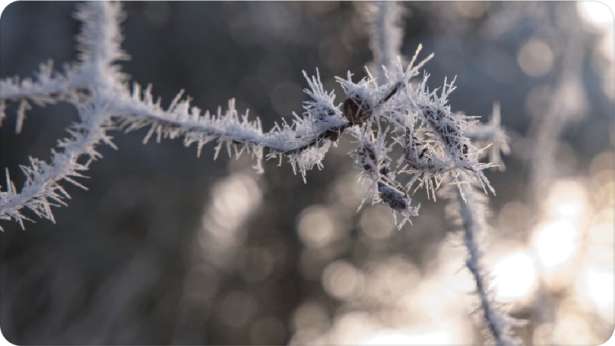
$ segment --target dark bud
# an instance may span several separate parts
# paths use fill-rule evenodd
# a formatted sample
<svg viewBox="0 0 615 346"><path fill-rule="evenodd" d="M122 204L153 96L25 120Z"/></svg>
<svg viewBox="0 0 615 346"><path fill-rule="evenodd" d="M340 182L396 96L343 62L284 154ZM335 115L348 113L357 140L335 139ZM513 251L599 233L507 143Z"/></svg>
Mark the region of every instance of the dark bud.
<svg viewBox="0 0 615 346"><path fill-rule="evenodd" d="M426 147L422 149L419 155L419 159L422 159L425 155L426 154L428 149Z"/></svg>
<svg viewBox="0 0 615 346"><path fill-rule="evenodd" d="M355 125L359 125L365 122L371 115L371 110L368 104L360 99L349 98L344 101L343 107L343 112L344 116L348 119L351 124Z"/></svg>
<svg viewBox="0 0 615 346"><path fill-rule="evenodd" d="M337 141L337 140L339 137L341 131L339 130L327 130L323 136L323 137L332 141Z"/></svg>
<svg viewBox="0 0 615 346"><path fill-rule="evenodd" d="M390 207L395 210L404 210L408 208L407 197L404 193L381 182L378 182L378 189L380 194L380 198Z"/></svg>

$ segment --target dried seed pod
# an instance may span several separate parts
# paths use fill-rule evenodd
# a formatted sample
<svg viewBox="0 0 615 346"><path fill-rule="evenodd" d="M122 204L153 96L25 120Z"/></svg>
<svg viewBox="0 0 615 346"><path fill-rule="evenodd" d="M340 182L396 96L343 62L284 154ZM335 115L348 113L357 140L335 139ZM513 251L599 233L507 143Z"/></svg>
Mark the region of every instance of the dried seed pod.
<svg viewBox="0 0 615 346"><path fill-rule="evenodd" d="M344 116L348 119L351 124L355 125L359 125L365 122L371 115L372 111L370 106L367 102L357 98L349 97L351 98L346 99L343 105L343 112Z"/></svg>

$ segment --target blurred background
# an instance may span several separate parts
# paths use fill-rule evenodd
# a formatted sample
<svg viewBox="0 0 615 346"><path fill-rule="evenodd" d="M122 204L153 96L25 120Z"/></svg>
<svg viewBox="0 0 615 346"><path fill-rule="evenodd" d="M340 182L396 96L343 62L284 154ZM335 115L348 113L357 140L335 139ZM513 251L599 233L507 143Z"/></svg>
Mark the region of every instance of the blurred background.
<svg viewBox="0 0 615 346"><path fill-rule="evenodd" d="M197 160L194 148L185 149L178 140L142 146L143 133L114 133L118 150L102 148L104 159L91 166L86 192L64 183L72 197L68 207L55 210L56 224L42 221L28 224L25 231L5 222L0 237L0 325L5 336L16 344L363 344L479 344L485 341L472 280L464 268L465 250L444 212L444 201L427 201L422 191L415 196L423 202L419 218L401 230L394 229L391 212L384 206L367 206L356 212L363 195L348 153L353 145L346 137L327 156L324 170L309 172L307 185L287 166L268 161L264 175L256 174L249 159L212 161L212 153ZM588 2L405 2L403 54L411 55L419 43L436 57L426 66L435 87L447 76L457 76L458 89L450 96L453 110L489 117L494 103L499 101L513 152L504 158L507 170L488 174L498 194L490 199L492 229L484 236L485 262L492 275L494 295L512 315L527 322L515 329L527 344L601 344L611 335L614 325L614 267L613 232L615 193L613 103L615 96L613 18L604 3ZM199 107L212 110L236 96L239 109L249 108L252 116L260 116L265 127L301 108L303 82L301 72L319 70L326 86L338 90L333 77L350 70L361 77L364 65L371 61L363 5L350 2L177 2L125 2L124 45L132 60L122 63L123 70L169 102L178 90L185 89ZM52 59L58 67L75 59L74 38L80 26L72 17L74 3L12 2L0 19L0 77L30 76L40 63ZM21 134L15 135L14 105L0 130L0 167L7 168L20 185L19 166L32 156L44 159L77 115L71 107L62 104L30 111Z"/></svg>

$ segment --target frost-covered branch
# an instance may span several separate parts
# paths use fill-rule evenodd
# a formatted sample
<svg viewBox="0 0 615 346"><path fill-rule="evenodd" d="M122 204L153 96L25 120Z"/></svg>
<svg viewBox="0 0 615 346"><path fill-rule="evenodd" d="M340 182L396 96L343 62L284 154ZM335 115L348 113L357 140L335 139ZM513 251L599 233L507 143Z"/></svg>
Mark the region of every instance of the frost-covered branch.
<svg viewBox="0 0 615 346"><path fill-rule="evenodd" d="M381 110L406 88L419 69L429 58L414 66L414 60L405 72L402 68L398 76L385 85L379 86L373 81L362 81L356 84L348 80L338 79L345 91L346 101L340 104L336 103L334 93L325 90L318 73L312 77L304 73L308 86L305 91L309 98L303 105L302 115L293 115L292 121L282 120L267 132L263 131L259 118L250 121L247 112L241 114L235 107L234 101L230 101L227 109L211 113L191 105L188 98L183 98L181 92L167 107L163 107L160 100L154 97L149 87L143 90L136 82L130 92L125 85L126 76L122 74L115 62L126 57L120 46L121 36L119 25L122 15L117 5L104 2L81 4L76 16L84 25L78 39L80 54L78 63L64 74L54 74L49 67L35 81L21 82L10 80L2 81L11 88L3 88L2 95L6 101L44 99L50 102L67 101L77 104L88 100L106 104L106 110L114 122L108 125L128 131L148 128L144 143L154 136L158 140L165 138L182 138L186 147L195 144L199 154L207 143L216 141L215 156L225 147L230 156L248 152L257 160L260 169L262 158L286 159L296 173L300 173L305 180L306 172L314 167L322 168L322 161L330 146L345 130L379 118ZM392 170L386 175L377 178L377 201L383 201L404 216L404 220L416 215L416 211L410 202L407 191L403 191L400 184L390 182L395 174ZM10 213L15 216L14 206L6 202L0 204L0 216ZM403 111L406 105L397 103L397 111ZM11 195L18 195L17 191L11 186ZM34 176L31 181L42 182ZM368 176L373 176L373 172L366 172ZM384 184L384 176L390 181Z"/></svg>
<svg viewBox="0 0 615 346"><path fill-rule="evenodd" d="M306 172L314 167L322 167L322 161L331 144L348 128L357 124L352 122L348 113L344 114L340 104L335 104L335 93L325 90L318 73L314 76L305 75L308 85L305 91L309 98L303 105L301 116L293 114L293 120L289 122L283 119L268 132L263 132L259 118L249 120L247 112L240 114L232 100L226 110L219 109L216 113L200 110L179 94L168 107L162 107L159 99L155 101L150 88L143 90L135 83L131 92L126 86L127 76L122 73L116 62L127 57L121 48L122 37L119 25L123 16L118 3L90 2L79 5L75 18L82 22L82 30L78 36L79 62L66 68L63 73L54 72L50 64L43 66L34 79L9 78L0 81L0 109L4 111L6 102L19 102L17 129L19 133L30 101L41 105L65 100L82 110L84 104L104 104L106 115L104 129L119 128L127 131L148 128L144 142L155 135L156 139L181 137L186 145L196 144L199 154L204 145L212 141L217 142L215 156L225 147L230 154L239 155L246 150L257 159L259 169L262 158L288 159L294 170L305 178ZM56 160L54 156L48 165L39 160L31 159L32 167L24 169L28 180L19 193L12 182L8 181L0 205L0 219L13 220L26 218L20 211L24 208L43 203L45 210L42 214L36 207L35 214L52 220L48 199L56 200L59 181L68 177L70 172L84 170L88 166L79 166L75 160ZM81 149L87 153L96 141L82 141L75 138L75 143L89 146ZM80 125L75 125L80 131L98 133L98 128L84 128ZM394 88L384 102L400 89ZM49 170L58 174L47 174Z"/></svg>
<svg viewBox="0 0 615 346"><path fill-rule="evenodd" d="M77 42L82 73L80 77L85 79L86 83L90 86L113 80L116 86L127 77L120 72L120 66L114 63L128 58L127 54L122 50L121 45L123 39L120 25L124 18L120 3L103 1L81 3L77 10L75 16L82 24L82 29L77 38Z"/></svg>
<svg viewBox="0 0 615 346"><path fill-rule="evenodd" d="M61 100L66 99L77 90L84 87L81 79L75 76L76 71L68 68L64 73L58 73L53 71L53 64L50 62L45 64L41 64L34 78L26 78L22 79L18 77L9 78L0 80L0 127L2 124L2 120L6 117L5 108L7 102L19 102L17 113L16 132L20 133L25 119L26 113L31 107L30 103L42 106L49 104L53 104Z"/></svg>
<svg viewBox="0 0 615 346"><path fill-rule="evenodd" d="M29 100L43 104L66 100L75 106L79 115L79 121L68 129L69 137L59 141L56 149L52 150L50 163L34 158L29 158L30 165L21 167L26 179L22 187L18 190L7 172L4 190L0 190L0 220L16 221L24 228L24 221L29 219L24 210L29 209L38 217L54 221L51 207L65 205L69 196L61 184L65 181L86 189L74 179L84 177L83 173L89 168L91 162L101 157L96 147L101 142L113 146L107 131L112 124L108 107L111 100L112 90L120 88L120 75L113 63L124 56L119 47L121 36L119 32L120 10L117 4L98 2L80 4L76 15L83 23L82 31L78 38L81 51L81 64L79 68L70 69L63 75L52 73L50 64L43 67L34 81L11 79L0 81L2 101L19 99L23 106ZM25 107L19 107L17 132L19 132L25 113ZM75 88L87 89L88 98L79 97Z"/></svg>
<svg viewBox="0 0 615 346"><path fill-rule="evenodd" d="M377 16L372 28L373 47L380 70L378 79L368 71L367 76L355 82L350 71L346 78L336 78L344 93L343 102L337 101L334 92L325 90L318 72L313 76L304 75L307 82L307 97L300 114L293 114L291 120L281 119L271 130L264 131L258 117L250 118L247 112L238 112L232 99L226 109L219 108L216 112L204 111L194 105L181 93L166 107L154 96L150 86L144 89L136 82L131 89L127 86L128 76L122 73L117 62L128 56L122 50L120 25L123 15L118 4L106 2L87 2L79 6L75 17L83 23L78 39L79 61L59 73L52 70L51 65L45 65L33 80L8 79L0 80L0 110L6 102L20 102L18 124L19 130L30 101L43 105L60 101L69 102L81 110L86 105L104 105L105 118L100 123L100 140L106 139L106 130L119 129L127 132L142 129L148 130L143 141L181 138L186 146L196 145L198 155L208 143L215 142L215 157L224 149L235 158L245 152L257 159L257 169L262 170L262 159L286 160L305 181L307 171L315 167L322 168L322 162L331 145L344 133L348 133L359 143L353 157L370 187L367 199L387 204L401 219L399 226L417 215L418 208L409 197L419 188L425 188L431 197L442 184L452 183L477 182L485 189L491 188L482 171L492 165L479 162L481 152L464 132L477 124L473 119L450 111L448 96L454 89L453 83L445 82L439 94L426 88L427 74L419 83L415 81L424 66L434 55L419 60L420 47L405 67L397 54L401 41L398 5L390 3L381 3L375 7ZM0 218L12 220L31 201L45 200L44 192L55 198L54 189L39 189L40 193L21 195L9 181L0 206ZM26 172L29 182L45 185L47 177L56 184L67 174L49 177L36 168ZM72 161L59 161L52 158L51 167L68 162L78 171L85 169ZM76 124L83 133L98 133L97 128L86 129ZM47 211L40 216L50 219L51 213ZM22 191L33 188L27 182ZM81 116L80 120L85 121L90 117ZM390 156L401 153L397 159ZM83 143L92 145L99 141Z"/></svg>
<svg viewBox="0 0 615 346"><path fill-rule="evenodd" d="M65 92L84 87L86 85L77 83L79 79L74 76L74 71L69 69L64 73L55 72L53 68L53 64L50 62L41 65L33 78L26 78L22 79L17 77L0 80L0 99L4 100L15 101L27 98L35 102L45 103L48 102L54 102L57 97Z"/></svg>
<svg viewBox="0 0 615 346"><path fill-rule="evenodd" d="M334 104L335 94L324 90L319 75L311 77L306 76L309 87L306 91L311 100L304 102L302 117L295 115L291 123L284 121L274 126L272 130L264 132L259 119L250 120L247 112L240 114L236 108L234 100L229 101L227 109L220 109L214 114L191 105L188 98L183 98L180 92L167 108L162 107L159 100L154 101L150 88L143 90L135 84L131 95L118 94L113 107L114 113L118 115L120 127L127 131L148 128L144 143L154 135L158 141L164 138L182 138L186 146L196 144L199 155L205 143L217 141L216 157L222 147L226 146L229 151L234 147L238 152L247 151L261 161L266 150L269 158L287 156L290 162L303 174L314 165L310 162L322 160L309 157L318 149L326 153L328 142L336 140L338 135L349 126L348 121L343 117L338 105Z"/></svg>
<svg viewBox="0 0 615 346"><path fill-rule="evenodd" d="M463 233L463 242L467 252L466 266L470 272L476 287L476 293L479 299L480 312L490 335L498 346L520 345L520 340L513 335L511 328L519 322L508 316L498 305L494 300L489 285L489 273L482 263L483 254L480 238L488 227L486 219L488 210L485 197L472 186L464 186L449 194L450 204L449 212L454 221L461 229Z"/></svg>
<svg viewBox="0 0 615 346"><path fill-rule="evenodd" d="M51 208L56 206L65 205L70 197L60 183L65 181L82 188L87 189L75 179L84 177L83 173L88 170L91 162L101 157L96 148L97 144L101 142L112 145L111 139L106 132L109 125L108 113L104 104L93 102L79 107L80 122L68 129L70 136L60 141L57 147L60 151L52 151L52 157L49 163L30 157L30 166L22 166L22 170L26 177L25 183L18 192L7 171L6 176L6 191L0 191L0 220L16 221L24 228L23 222L30 219L24 214L23 209L30 209L37 217L54 221Z"/></svg>

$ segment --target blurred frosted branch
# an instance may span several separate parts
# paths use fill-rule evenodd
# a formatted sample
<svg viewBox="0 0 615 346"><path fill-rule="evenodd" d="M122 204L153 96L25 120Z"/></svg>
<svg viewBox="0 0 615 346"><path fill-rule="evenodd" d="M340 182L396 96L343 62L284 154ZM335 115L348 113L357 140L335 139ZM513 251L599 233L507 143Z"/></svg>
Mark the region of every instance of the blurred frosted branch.
<svg viewBox="0 0 615 346"><path fill-rule="evenodd" d="M491 294L489 286L489 276L482 262L483 253L480 239L481 235L488 227L486 220L488 210L485 197L472 186L464 186L449 196L451 203L449 211L453 219L462 229L464 246L467 250L466 266L471 274L476 286L476 293L479 298L480 310L487 329L497 346L516 345L520 344L520 340L513 335L511 327L519 323L499 309Z"/></svg>
<svg viewBox="0 0 615 346"><path fill-rule="evenodd" d="M402 30L401 19L403 15L403 9L396 1L383 1L379 2L368 3L365 7L364 15L369 25L370 47L374 56L373 64L378 74L378 82L382 84L385 80L384 71L392 69L395 62L398 59L402 43L403 34Z"/></svg>
<svg viewBox="0 0 615 346"><path fill-rule="evenodd" d="M567 41L562 47L561 61L551 86L553 91L543 113L535 114L530 126L529 135L532 147L541 150L530 150L528 158L530 167L528 192L531 197L530 202L536 210L541 210L544 197L553 182L561 173L556 170L561 135L572 122L581 115L587 106L587 98L582 81L585 55L584 40L587 36L582 29L574 28L569 25L571 15L578 22L577 12L574 6L557 8L557 25L562 31L559 38ZM549 294L545 279L545 268L538 258L535 247L529 246L538 274L538 285L536 294L537 300L541 302L532 307L531 318L536 325L549 325L553 323L556 317L558 304L557 300L567 295L563 294L556 298ZM532 238L528 237L527 242L531 242Z"/></svg>
<svg viewBox="0 0 615 346"><path fill-rule="evenodd" d="M582 33L577 30L570 30L571 37L564 48L559 74L556 79L553 92L545 112L534 119L531 125L530 136L533 142L533 147L541 149L531 151L530 164L530 186L536 200L540 200L548 186L548 181L554 177L554 169L559 137L566 127L575 117L582 113L586 100L580 78L585 51L581 48L582 42Z"/></svg>

